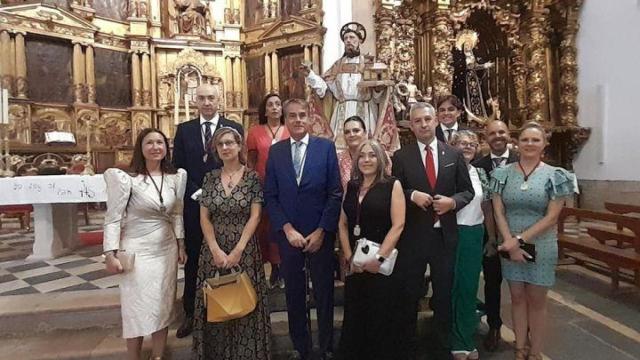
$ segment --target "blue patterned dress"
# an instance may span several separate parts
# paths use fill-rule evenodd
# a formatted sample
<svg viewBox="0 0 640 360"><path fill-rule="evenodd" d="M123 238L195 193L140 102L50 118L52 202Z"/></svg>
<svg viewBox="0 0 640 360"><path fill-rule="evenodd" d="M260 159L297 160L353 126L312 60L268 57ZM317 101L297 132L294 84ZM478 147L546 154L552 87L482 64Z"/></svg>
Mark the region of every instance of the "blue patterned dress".
<svg viewBox="0 0 640 360"><path fill-rule="evenodd" d="M529 177L527 190L521 190L521 186L524 181L524 176L517 168L518 164L514 163L503 167L497 168L493 171L490 186L492 193L500 195L504 205L506 218L512 235L520 234L533 225L545 216L549 201L569 196L577 192L577 184L575 175L563 169L545 164L535 170ZM510 281L523 282L541 286L550 287L555 283L555 270L558 255L557 238L557 227L553 226L544 233L526 241L535 243L536 251L536 263L521 263L502 258L501 260L503 277Z"/></svg>

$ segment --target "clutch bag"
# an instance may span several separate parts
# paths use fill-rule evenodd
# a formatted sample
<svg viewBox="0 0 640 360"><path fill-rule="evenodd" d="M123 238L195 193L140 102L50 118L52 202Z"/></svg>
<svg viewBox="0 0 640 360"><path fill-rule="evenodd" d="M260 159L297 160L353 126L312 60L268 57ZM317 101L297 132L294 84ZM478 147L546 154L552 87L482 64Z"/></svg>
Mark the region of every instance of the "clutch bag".
<svg viewBox="0 0 640 360"><path fill-rule="evenodd" d="M362 238L356 241L356 249L352 260L352 264L358 267L362 267L367 262L371 260L377 261L376 256L380 249L380 244L370 241L365 238ZM383 275L388 276L392 274L394 268L398 253L397 249L393 249L389 257L382 263L378 272Z"/></svg>
<svg viewBox="0 0 640 360"><path fill-rule="evenodd" d="M132 270L135 262L135 253L131 252L127 252L126 250L118 250L117 254L116 255L117 259L119 260L124 272L128 272L128 271Z"/></svg>
<svg viewBox="0 0 640 360"><path fill-rule="evenodd" d="M207 321L216 323L241 318L251 313L255 308L257 304L257 294L248 275L245 271L236 271L236 269L232 269L230 274L220 276L218 271L213 278L206 279L203 289L204 301L206 307Z"/></svg>

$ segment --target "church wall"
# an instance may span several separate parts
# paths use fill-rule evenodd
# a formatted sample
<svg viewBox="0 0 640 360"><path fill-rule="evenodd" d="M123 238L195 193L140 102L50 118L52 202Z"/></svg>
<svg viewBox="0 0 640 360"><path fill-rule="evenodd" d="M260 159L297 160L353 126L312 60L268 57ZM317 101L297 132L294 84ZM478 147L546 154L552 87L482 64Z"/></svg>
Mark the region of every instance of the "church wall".
<svg viewBox="0 0 640 360"><path fill-rule="evenodd" d="M640 152L638 148L639 139L637 135L638 111L640 96L638 90L638 59L640 59L640 49L635 44L640 43L640 6L636 0L617 0L614 7L609 1L585 1L582 10L577 41L579 72L578 85L579 125L593 128L591 138L580 152L574 164L574 168L581 183L583 194L581 198L583 207L601 208L604 200L640 204Z"/></svg>
<svg viewBox="0 0 640 360"><path fill-rule="evenodd" d="M323 26L327 29L324 38L324 42L322 58L322 69L326 70L341 56L344 51L344 46L340 40L340 29L344 23L352 21L352 0L323 0L323 9L325 13L323 22ZM373 14L373 8L370 13Z"/></svg>

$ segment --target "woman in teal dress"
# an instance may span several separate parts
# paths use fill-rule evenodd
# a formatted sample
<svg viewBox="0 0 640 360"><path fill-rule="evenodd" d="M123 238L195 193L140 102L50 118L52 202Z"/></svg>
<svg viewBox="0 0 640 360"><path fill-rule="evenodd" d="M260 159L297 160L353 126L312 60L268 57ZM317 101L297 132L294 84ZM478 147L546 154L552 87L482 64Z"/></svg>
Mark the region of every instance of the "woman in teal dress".
<svg viewBox="0 0 640 360"><path fill-rule="evenodd" d="M495 217L502 243L498 250L508 253L508 259L502 258L502 268L503 276L509 283L512 305L512 315L516 340L515 360L536 360L541 359L546 312L546 304L547 290L555 283L555 268L557 261L557 220L566 198L577 192L577 184L574 175L561 168L551 166L542 162L542 154L547 144L545 130L542 126L534 122L523 125L517 142L520 153L520 161L494 170L490 184ZM521 243L530 243L535 245L535 262L528 261L529 255L521 247ZM528 355L525 348L529 334L530 348Z"/></svg>

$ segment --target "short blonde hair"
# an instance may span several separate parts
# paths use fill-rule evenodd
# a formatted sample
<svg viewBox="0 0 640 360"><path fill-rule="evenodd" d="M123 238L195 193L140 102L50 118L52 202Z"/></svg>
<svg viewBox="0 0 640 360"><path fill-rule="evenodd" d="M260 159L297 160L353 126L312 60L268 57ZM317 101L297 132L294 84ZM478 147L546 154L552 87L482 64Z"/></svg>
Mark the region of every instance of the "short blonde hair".
<svg viewBox="0 0 640 360"><path fill-rule="evenodd" d="M222 136L228 134L232 134L235 140L238 144L240 148L239 155L239 160L242 164L246 164L246 159L245 155L243 138L239 131L232 127L228 126L222 126L214 132L211 142L209 145L212 151L217 162L220 163L222 162L218 154L216 145Z"/></svg>

